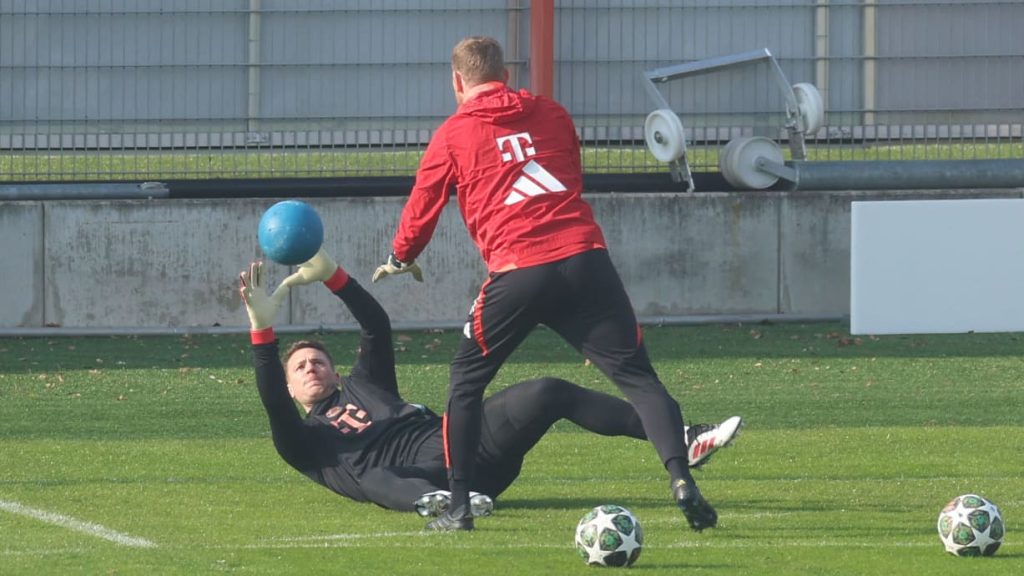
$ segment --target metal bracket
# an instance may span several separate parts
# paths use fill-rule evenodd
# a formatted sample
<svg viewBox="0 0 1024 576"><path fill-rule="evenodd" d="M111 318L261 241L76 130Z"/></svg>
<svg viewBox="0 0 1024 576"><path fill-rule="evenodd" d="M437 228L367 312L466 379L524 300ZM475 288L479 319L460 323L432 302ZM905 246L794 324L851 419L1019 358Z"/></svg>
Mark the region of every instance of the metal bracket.
<svg viewBox="0 0 1024 576"><path fill-rule="evenodd" d="M670 105L658 89L658 85L677 79L711 73L735 66L767 62L773 71L772 75L782 92L786 103L786 118L785 127L789 133L789 144L793 159L802 160L806 158L806 152L804 135L820 127L824 112L820 97L813 85L807 84L792 86L776 60L766 47L755 50L652 69L644 72L644 86L647 93L658 109L671 110ZM676 163L670 163L670 170L675 181L679 182L685 177L689 185L689 191L693 190L691 172L685 151ZM677 168L671 164L681 164Z"/></svg>
<svg viewBox="0 0 1024 576"><path fill-rule="evenodd" d="M798 174L797 170L784 164L781 164L765 157L760 156L755 159L754 166L756 169L795 184L798 180Z"/></svg>

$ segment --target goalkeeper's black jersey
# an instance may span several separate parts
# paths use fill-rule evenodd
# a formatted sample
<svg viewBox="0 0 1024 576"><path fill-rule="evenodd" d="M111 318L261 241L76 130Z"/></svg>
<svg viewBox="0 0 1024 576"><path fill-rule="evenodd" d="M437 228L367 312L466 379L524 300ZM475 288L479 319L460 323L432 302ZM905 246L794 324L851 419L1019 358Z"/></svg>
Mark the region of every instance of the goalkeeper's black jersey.
<svg viewBox="0 0 1024 576"><path fill-rule="evenodd" d="M302 419L288 391L277 343L253 345L257 386L269 418L275 447L287 463L316 482L357 501L373 501L384 504L377 494L383 487L377 485L381 469L429 465L443 470L443 462L439 462L441 441L440 417L423 407L405 402L399 395L394 369L394 359L389 320L382 307L352 278L336 293L348 307L362 328L360 348L356 362L350 374L342 379L342 388L315 405L307 417ZM375 469L375 478L364 485L364 474Z"/></svg>

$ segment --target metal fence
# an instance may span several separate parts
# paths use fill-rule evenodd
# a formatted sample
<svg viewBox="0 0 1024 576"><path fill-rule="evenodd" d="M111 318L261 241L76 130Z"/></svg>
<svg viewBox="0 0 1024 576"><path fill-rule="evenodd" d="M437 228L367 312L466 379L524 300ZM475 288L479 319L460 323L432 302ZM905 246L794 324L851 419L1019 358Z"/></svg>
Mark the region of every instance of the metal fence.
<svg viewBox="0 0 1024 576"><path fill-rule="evenodd" d="M418 2L407 0L0 0L0 180L9 182L400 175L411 174L432 130L454 109L447 63L452 45L467 34L487 34L504 42L514 86L529 87L530 2L515 0ZM645 150L643 125L655 105L642 87L644 70L768 47L791 82L811 82L820 90L827 111L825 124L807 139L810 160L1023 158L1024 108L1024 2L987 0L651 0L645 1L567 0L554 3L554 95L572 112L584 143L584 165L589 172L657 172L667 170ZM684 124L695 170L715 171L720 145L741 134L783 138L784 102L766 66L745 66L663 85L663 95Z"/></svg>

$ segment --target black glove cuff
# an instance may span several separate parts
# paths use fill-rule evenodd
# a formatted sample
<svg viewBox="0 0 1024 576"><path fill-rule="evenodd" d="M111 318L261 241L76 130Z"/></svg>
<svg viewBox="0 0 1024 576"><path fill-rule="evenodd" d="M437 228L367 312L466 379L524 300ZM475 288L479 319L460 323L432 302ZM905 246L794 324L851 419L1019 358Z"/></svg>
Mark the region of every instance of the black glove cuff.
<svg viewBox="0 0 1024 576"><path fill-rule="evenodd" d="M394 267L398 269L404 269L409 264L398 259L394 253L391 253L388 258L389 260L389 264Z"/></svg>

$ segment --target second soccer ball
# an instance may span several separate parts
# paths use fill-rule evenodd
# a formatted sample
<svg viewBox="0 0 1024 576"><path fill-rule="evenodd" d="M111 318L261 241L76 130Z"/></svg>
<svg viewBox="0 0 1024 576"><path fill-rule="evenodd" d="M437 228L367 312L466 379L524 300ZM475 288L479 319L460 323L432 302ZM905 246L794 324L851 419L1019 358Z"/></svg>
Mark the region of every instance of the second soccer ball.
<svg viewBox="0 0 1024 576"><path fill-rule="evenodd" d="M576 550L588 565L619 567L628 567L638 560L643 544L643 533L640 523L629 510L617 505L602 505L595 508L585 514L577 525L575 536Z"/></svg>
<svg viewBox="0 0 1024 576"><path fill-rule="evenodd" d="M959 556L992 556L1002 543L1005 531L1003 520L997 506L983 497L975 494L966 494L957 497L948 503L939 514L937 525L939 535L947 552Z"/></svg>

